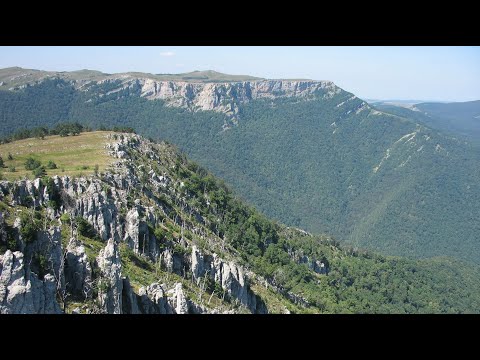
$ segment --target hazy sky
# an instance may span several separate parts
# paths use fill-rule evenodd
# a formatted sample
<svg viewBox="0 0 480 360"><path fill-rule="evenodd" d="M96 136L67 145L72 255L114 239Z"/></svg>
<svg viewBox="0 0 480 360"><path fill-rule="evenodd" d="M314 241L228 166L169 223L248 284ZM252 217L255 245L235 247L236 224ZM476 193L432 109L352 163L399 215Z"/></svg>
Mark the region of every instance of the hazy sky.
<svg viewBox="0 0 480 360"><path fill-rule="evenodd" d="M69 71L83 69L92 69L110 73L132 71L155 73L177 73L210 69L231 74L244 74L270 78L308 78L318 80L331 80L341 87L363 98L372 99L402 99L452 101L480 100L480 47L182 47L0 47L0 68L15 66L46 70Z"/></svg>

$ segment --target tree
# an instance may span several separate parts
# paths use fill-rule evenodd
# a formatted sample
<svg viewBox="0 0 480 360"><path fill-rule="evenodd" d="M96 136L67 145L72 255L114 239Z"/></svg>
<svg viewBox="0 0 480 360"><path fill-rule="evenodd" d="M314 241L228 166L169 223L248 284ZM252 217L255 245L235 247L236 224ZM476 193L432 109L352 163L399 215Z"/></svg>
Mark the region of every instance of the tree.
<svg viewBox="0 0 480 360"><path fill-rule="evenodd" d="M80 124L76 122L71 125L71 132L73 136L78 135L80 134L83 129L83 126Z"/></svg>
<svg viewBox="0 0 480 360"><path fill-rule="evenodd" d="M33 170L41 166L41 162L40 161L33 158L34 157L29 157L25 162L25 169L28 170Z"/></svg>
<svg viewBox="0 0 480 360"><path fill-rule="evenodd" d="M33 213L27 212L23 212L20 216L20 235L22 236L22 240L26 243L31 243L36 239L37 233L41 228L40 223L38 218L38 213L34 212Z"/></svg>
<svg viewBox="0 0 480 360"><path fill-rule="evenodd" d="M39 128L34 128L32 131L32 135L37 138L43 140L48 133L48 129L44 127L37 127Z"/></svg>
<svg viewBox="0 0 480 360"><path fill-rule="evenodd" d="M46 167L49 169L57 169L57 166L54 162L50 160L47 164Z"/></svg>
<svg viewBox="0 0 480 360"><path fill-rule="evenodd" d="M58 132L58 133L61 137L65 137L69 135L69 133L68 129L64 128L61 128Z"/></svg>

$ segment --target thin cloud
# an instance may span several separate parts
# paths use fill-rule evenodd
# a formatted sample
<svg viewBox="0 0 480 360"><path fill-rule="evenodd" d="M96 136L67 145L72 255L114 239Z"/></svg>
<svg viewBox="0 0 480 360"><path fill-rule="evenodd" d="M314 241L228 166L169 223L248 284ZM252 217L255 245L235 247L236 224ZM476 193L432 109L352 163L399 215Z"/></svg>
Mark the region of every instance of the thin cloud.
<svg viewBox="0 0 480 360"><path fill-rule="evenodd" d="M171 51L164 51L166 52L161 52L160 55L164 57L170 57L175 56L175 52Z"/></svg>

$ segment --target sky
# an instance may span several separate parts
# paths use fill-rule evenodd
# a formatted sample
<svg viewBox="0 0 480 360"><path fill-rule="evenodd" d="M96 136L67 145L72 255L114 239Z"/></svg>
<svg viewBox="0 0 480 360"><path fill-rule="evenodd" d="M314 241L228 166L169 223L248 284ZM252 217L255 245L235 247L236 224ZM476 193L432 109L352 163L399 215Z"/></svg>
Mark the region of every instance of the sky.
<svg viewBox="0 0 480 360"><path fill-rule="evenodd" d="M317 80L330 80L344 89L364 99L398 100L449 101L468 101L480 99L480 47L285 47L186 47L182 46L156 47L105 47L0 47L0 68L15 66L27 68L55 71L68 71L84 69L97 70L108 73L135 71L151 73L182 73L197 70L213 70L230 74L251 75L266 78L305 78Z"/></svg>

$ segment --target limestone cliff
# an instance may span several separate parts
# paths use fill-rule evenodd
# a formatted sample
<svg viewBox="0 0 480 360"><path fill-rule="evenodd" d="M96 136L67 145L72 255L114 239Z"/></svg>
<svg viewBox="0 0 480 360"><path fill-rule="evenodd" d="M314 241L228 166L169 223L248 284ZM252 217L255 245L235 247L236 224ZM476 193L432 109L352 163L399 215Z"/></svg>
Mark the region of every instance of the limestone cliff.
<svg viewBox="0 0 480 360"><path fill-rule="evenodd" d="M94 85L104 85L95 96L101 97L118 93L126 89L130 90L129 94L143 97L150 100L160 99L166 102L167 106L186 108L192 111L208 110L225 113L235 124L241 116L240 109L241 105L257 99L272 99L286 97L296 97L300 100L310 100L316 98L329 99L343 91L331 81L272 79L266 79L222 74L211 71L203 72L208 76L202 77L194 73L168 76L140 73L103 74L98 72L89 71L67 72L50 72L18 68L0 69L1 88L15 91L41 82L47 79L62 79L73 85L76 89L90 93Z"/></svg>

